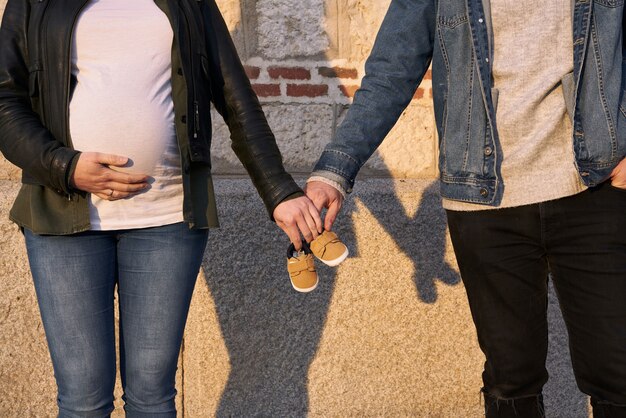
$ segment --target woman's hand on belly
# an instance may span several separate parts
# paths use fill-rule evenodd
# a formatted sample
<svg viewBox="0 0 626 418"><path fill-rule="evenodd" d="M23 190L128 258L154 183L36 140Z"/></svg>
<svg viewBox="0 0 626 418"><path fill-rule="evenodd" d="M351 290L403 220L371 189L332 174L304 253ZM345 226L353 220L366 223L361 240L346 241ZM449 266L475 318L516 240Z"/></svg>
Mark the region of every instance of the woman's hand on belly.
<svg viewBox="0 0 626 418"><path fill-rule="evenodd" d="M109 201L123 199L135 195L148 187L148 182L149 176L142 174L118 172L110 167L123 167L128 161L128 157L94 152L85 152L80 154L75 170L70 180L72 187L84 191L91 193L101 198Z"/></svg>

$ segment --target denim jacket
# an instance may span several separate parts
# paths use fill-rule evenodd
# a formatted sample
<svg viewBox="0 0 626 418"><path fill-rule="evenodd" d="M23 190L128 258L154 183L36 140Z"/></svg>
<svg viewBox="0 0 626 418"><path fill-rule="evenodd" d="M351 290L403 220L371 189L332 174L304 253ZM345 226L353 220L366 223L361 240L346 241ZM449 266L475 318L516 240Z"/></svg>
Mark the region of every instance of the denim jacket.
<svg viewBox="0 0 626 418"><path fill-rule="evenodd" d="M493 90L491 34L488 0L392 0L365 68L366 74L352 105L334 140L326 147L313 172L338 182L350 192L358 171L384 139L408 104L427 70L432 62L434 108L439 140L439 162L441 193L446 198L498 207L503 188L500 173L502 158L495 115L497 92ZM626 84L622 35L626 23L623 12L625 0L573 0L573 35L574 71L562 80L565 101L573 121L573 147L576 166L584 184L591 187L607 179L613 169L626 154ZM545 56L546 65L550 65L551 56ZM522 49L519 58L524 59Z"/></svg>

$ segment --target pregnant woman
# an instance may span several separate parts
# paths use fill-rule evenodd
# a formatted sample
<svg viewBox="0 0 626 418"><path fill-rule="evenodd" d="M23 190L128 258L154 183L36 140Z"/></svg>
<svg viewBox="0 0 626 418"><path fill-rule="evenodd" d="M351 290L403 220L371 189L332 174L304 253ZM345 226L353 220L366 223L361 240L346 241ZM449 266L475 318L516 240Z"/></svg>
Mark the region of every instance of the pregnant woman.
<svg viewBox="0 0 626 418"><path fill-rule="evenodd" d="M207 228L218 225L210 171L211 101L231 129L233 148L249 173L270 214L298 247L301 233L307 239L315 238L322 225L316 210L283 168L281 155L234 48L232 41L214 0L8 0L0 31L0 148L7 159L23 169L23 184L9 216L22 228L58 388L59 417L106 417L112 412L115 375L114 295L116 286L119 297L120 367L127 417L175 417L175 371L190 301L207 239Z"/></svg>

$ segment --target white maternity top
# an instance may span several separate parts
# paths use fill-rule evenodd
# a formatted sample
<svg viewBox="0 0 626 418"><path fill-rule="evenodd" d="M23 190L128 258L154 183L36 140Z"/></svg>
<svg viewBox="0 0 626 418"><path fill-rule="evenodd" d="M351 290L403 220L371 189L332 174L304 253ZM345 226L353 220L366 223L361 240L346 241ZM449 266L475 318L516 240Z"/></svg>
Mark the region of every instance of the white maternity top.
<svg viewBox="0 0 626 418"><path fill-rule="evenodd" d="M168 18L151 0L90 0L77 21L74 32L72 50L72 74L78 80L70 102L70 132L74 149L84 152L89 151L121 155L130 158L127 166L116 170L146 174L150 176L151 188L130 198L114 201L105 201L91 194L90 205L90 217L93 230L109 230L154 227L182 221L183 192L180 160L175 130L173 101L171 94L171 57L173 34Z"/></svg>

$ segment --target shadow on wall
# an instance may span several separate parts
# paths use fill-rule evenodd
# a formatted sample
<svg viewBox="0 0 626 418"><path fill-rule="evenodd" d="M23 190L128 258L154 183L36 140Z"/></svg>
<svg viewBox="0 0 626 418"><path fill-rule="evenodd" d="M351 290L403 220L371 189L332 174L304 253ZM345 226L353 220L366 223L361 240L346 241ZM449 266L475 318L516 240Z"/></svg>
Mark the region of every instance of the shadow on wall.
<svg viewBox="0 0 626 418"><path fill-rule="evenodd" d="M260 202L240 202L234 197L220 203L221 230L211 231L204 267L204 275L216 307L222 333L229 354L231 370L217 410L217 416L305 416L309 409L308 389L307 385L309 369L318 349L332 296L337 270L323 267L318 261L318 273L322 279L319 288L309 294L298 294L291 289L284 263L288 240L273 224L265 222L265 212ZM397 196L388 190L379 195L363 196L359 199L376 216L399 247L410 259L415 267L414 279L419 297L425 303L437 302L436 280L440 280L449 285L459 284L459 276L444 260L446 237L446 224L436 186L432 185L425 193L420 208L414 216L407 216ZM355 202L348 199L335 229L350 248L352 256L358 256L357 241L352 220ZM238 247L240 240L225 239L222 234L244 234L248 247ZM233 37L240 40L245 31L240 22L233 31ZM252 264L256 273L251 276L241 276L240 271L248 271ZM249 213L241 214L241 207L255 208ZM386 219L395 219L392 224L386 223ZM242 20L245 15L241 1Z"/></svg>
<svg viewBox="0 0 626 418"><path fill-rule="evenodd" d="M317 262L319 275L322 279L318 288L310 294L298 294L291 289L284 263L288 241L276 227L265 220L266 213L259 199L252 203L234 195L218 204L223 229L211 231L203 269L208 287L214 300L222 333L229 356L231 369L216 413L217 417L260 416L267 417L306 416L309 410L308 373L319 347L335 285L337 269L326 268ZM424 304L434 304L438 301L437 282L452 286L460 284L459 274L445 261L446 241L446 222L437 183L433 182L423 193L418 210L408 216L397 194L389 191L366 195L358 195L358 199L372 214L414 266L414 280L417 296ZM569 356L565 341L558 337L551 347L549 366L555 372L546 390L549 416L588 417L586 398L575 389L569 368ZM351 257L358 257L357 239L352 219L356 209L354 199L348 199L334 228L350 249ZM550 303L550 316L559 328L556 336L565 334L556 303ZM246 36L242 26L238 25L232 33L235 40ZM241 17L245 19L244 6L250 7L250 1L241 0ZM225 238L233 234L244 236L244 240ZM250 270L254 265L254 274L241 274ZM416 365L415 373L425 373ZM242 55L248 56L250 51L246 50ZM241 208L250 208L244 214Z"/></svg>
<svg viewBox="0 0 626 418"><path fill-rule="evenodd" d="M220 203L220 216L223 222L222 229L210 234L206 259L203 267L208 286L215 303L225 344L230 357L231 370L216 416L306 416L308 409L308 371L318 349L333 291L337 270L323 267L317 263L321 286L310 294L295 293L289 284L284 262L287 240L271 223L259 222L259 216L266 216L260 203L240 202L234 197ZM387 191L374 195L360 196L359 200L384 224L387 219L395 220L387 230L397 244L411 259L416 271L414 278L420 299L427 304L437 302L435 281L440 278L449 285L460 283L457 274L444 260L445 244L445 219L436 185L432 185L424 192L421 204L415 216L407 217L402 206L394 194ZM357 256L356 238L351 218L355 208L355 202L348 199L335 229L350 248L352 256ZM249 247L241 248L238 240L225 239L223 234L244 234ZM251 264L255 266L255 275L243 276L238 272L249 271ZM241 214L242 206L253 208L253 212Z"/></svg>
<svg viewBox="0 0 626 418"><path fill-rule="evenodd" d="M332 296L337 269L330 269L317 262L321 285L311 294L297 294L289 285L285 264L288 240L274 225L258 219L266 216L261 202L239 202L234 198L220 203L221 230L212 231L209 238L207 256L203 267L206 280L215 303L223 337L229 354L231 370L216 413L218 417L237 416L305 416L309 410L308 381L309 369L318 349ZM402 251L410 258L415 267L415 282L419 298L426 303L437 302L436 279L452 286L459 283L459 276L444 260L446 237L446 224L437 189L433 184L425 193L419 209L414 216L408 217L395 194L386 191L380 195L362 196L360 200L377 217ZM351 199L346 202L335 229L349 247L353 257L358 255L352 215L356 205ZM245 235L248 246L244 248L235 245L239 240L223 239L222 233ZM240 22L233 31L233 37L240 40L245 31ZM255 266L254 276L242 276L239 271L248 271L251 265ZM242 207L254 207L254 211L239 216ZM245 15L243 7L250 3L241 1L242 20ZM385 219L394 219L393 224L386 224Z"/></svg>

